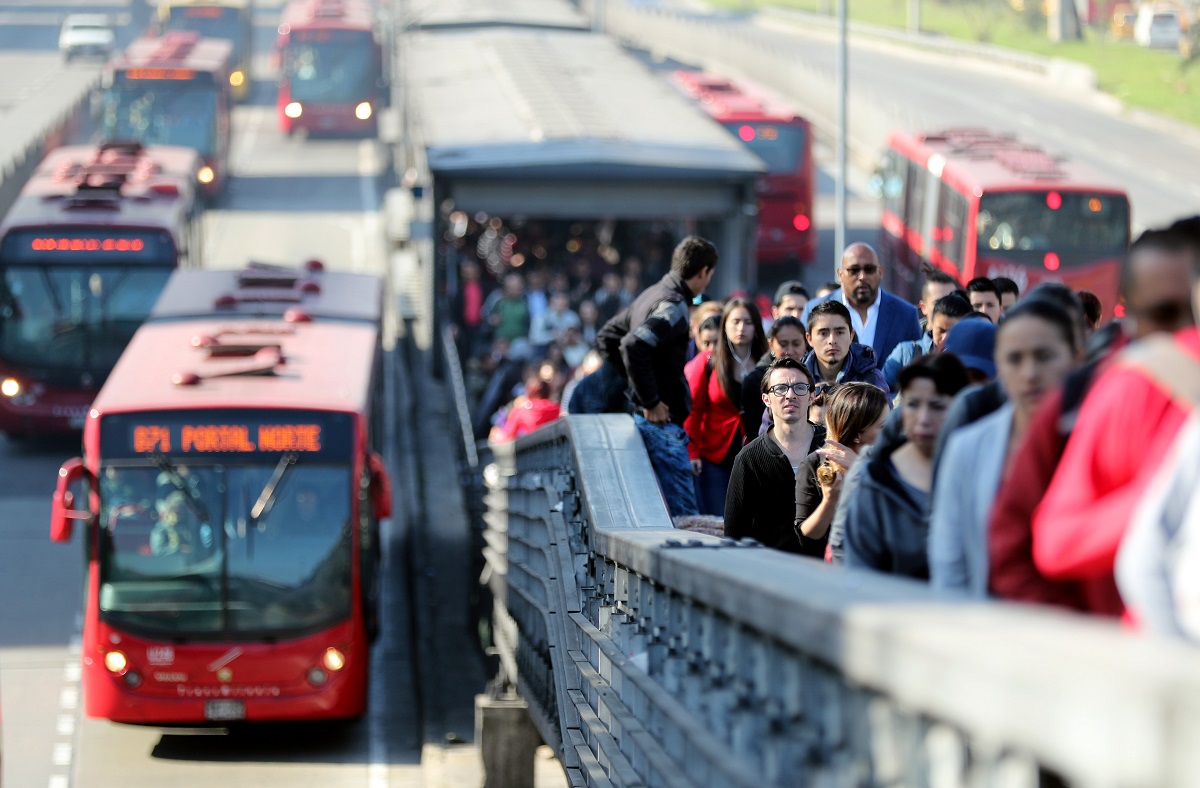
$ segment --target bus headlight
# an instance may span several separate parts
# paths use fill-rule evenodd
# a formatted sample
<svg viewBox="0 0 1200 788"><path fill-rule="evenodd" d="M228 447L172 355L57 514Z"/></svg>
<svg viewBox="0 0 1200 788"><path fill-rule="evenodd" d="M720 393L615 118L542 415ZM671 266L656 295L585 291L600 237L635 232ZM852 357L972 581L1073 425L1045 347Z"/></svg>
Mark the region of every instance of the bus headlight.
<svg viewBox="0 0 1200 788"><path fill-rule="evenodd" d="M11 398L16 397L21 391L21 385L16 379L9 377L0 382L0 394L6 397Z"/></svg>
<svg viewBox="0 0 1200 788"><path fill-rule="evenodd" d="M209 184L213 182L215 175L213 169L209 166L205 165L200 168L197 174L197 177L200 183L205 184Z"/></svg>
<svg viewBox="0 0 1200 788"><path fill-rule="evenodd" d="M285 116L294 119L299 118L302 114L303 110L302 105L298 102L291 102L285 106L284 111Z"/></svg>
<svg viewBox="0 0 1200 788"><path fill-rule="evenodd" d="M336 648L330 647L325 652L322 659L322 663L330 672L336 672L341 670L345 666L346 662L344 654Z"/></svg>
<svg viewBox="0 0 1200 788"><path fill-rule="evenodd" d="M362 102L355 107L355 116L361 120L366 120L370 118L372 114L372 108L369 102Z"/></svg>
<svg viewBox="0 0 1200 788"><path fill-rule="evenodd" d="M234 70L229 77L229 82L232 87L241 87L245 82L245 75L243 71L239 70Z"/></svg>
<svg viewBox="0 0 1200 788"><path fill-rule="evenodd" d="M126 670L128 666L128 661L125 655L120 651L115 650L106 653L104 657L104 666L112 673L119 674Z"/></svg>

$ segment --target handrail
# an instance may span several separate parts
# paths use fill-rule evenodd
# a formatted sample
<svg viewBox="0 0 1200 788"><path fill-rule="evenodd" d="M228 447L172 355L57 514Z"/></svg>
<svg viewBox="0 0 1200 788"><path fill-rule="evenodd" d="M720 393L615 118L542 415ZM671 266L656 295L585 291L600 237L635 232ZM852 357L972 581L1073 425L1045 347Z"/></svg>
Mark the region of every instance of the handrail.
<svg viewBox="0 0 1200 788"><path fill-rule="evenodd" d="M510 444L494 447L496 462L487 469L486 555L495 607L497 643L507 678L520 690L544 739L556 748L573 785L979 784L1034 785L1049 771L1078 786L1183 786L1200 784L1200 757L1191 736L1200 719L1200 669L1191 648L1123 632L1117 625L1050 609L955 599L916 582L836 567L760 547L673 530L638 433L627 416L568 416Z"/></svg>

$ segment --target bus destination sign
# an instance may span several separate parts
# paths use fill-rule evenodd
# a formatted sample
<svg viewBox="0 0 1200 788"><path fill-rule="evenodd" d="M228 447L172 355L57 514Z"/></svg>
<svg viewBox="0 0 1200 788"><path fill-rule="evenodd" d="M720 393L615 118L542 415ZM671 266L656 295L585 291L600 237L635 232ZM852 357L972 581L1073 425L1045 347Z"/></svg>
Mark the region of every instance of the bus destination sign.
<svg viewBox="0 0 1200 788"><path fill-rule="evenodd" d="M113 414L102 418L101 455L107 458L132 457L160 454L176 457L195 456L249 456L293 453L308 456L349 457L353 441L352 422L346 414L319 412L259 412L214 410L181 412L153 412L133 414Z"/></svg>

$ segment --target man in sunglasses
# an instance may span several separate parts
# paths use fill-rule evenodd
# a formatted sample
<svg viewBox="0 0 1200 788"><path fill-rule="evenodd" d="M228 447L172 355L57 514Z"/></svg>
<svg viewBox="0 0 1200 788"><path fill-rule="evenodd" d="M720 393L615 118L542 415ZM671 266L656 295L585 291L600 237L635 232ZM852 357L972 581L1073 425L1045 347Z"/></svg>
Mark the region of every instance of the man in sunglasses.
<svg viewBox="0 0 1200 788"><path fill-rule="evenodd" d="M838 301L849 310L856 341L873 349L875 357L881 362L889 357L895 347L901 342L919 340L923 334L917 310L914 306L882 289L883 268L876 252L869 244L855 242L845 249L836 272L841 288L826 296L814 299L807 303L804 315L805 323L815 304L830 300Z"/></svg>
<svg viewBox="0 0 1200 788"><path fill-rule="evenodd" d="M1111 334L1111 341L1068 377L1061 390L1045 396L1010 464L1013 470L999 491L989 530L990 591L1004 598L1046 603L1117 616L1124 609L1113 582L1113 560L1140 496L1187 414L1152 374L1123 362L1118 348L1152 336L1172 334L1179 356L1177 367L1200 362L1200 336L1194 324L1192 306L1193 282L1200 282L1200 218L1193 218L1163 230L1148 230L1133 243L1122 270L1121 290L1125 303L1125 319L1118 325L1098 331L1096 340Z"/></svg>

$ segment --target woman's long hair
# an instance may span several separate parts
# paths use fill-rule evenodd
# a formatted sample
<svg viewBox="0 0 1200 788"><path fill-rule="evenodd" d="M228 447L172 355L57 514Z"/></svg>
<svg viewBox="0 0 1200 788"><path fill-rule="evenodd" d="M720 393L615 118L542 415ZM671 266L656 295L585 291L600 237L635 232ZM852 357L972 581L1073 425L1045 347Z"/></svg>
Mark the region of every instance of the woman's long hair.
<svg viewBox="0 0 1200 788"><path fill-rule="evenodd" d="M735 373L735 362L726 332L726 324L732 312L739 307L746 309L750 316L754 332L751 342L750 353L751 363L756 363L759 358L767 353L768 349L762 325L760 312L752 301L741 298L733 298L726 303L721 316L721 331L713 353L713 369L719 377L722 388L731 402L741 405L742 386Z"/></svg>
<svg viewBox="0 0 1200 788"><path fill-rule="evenodd" d="M827 437L851 448L871 425L875 424L888 408L887 395L877 386L863 382L853 382L838 386L829 396L826 412Z"/></svg>

